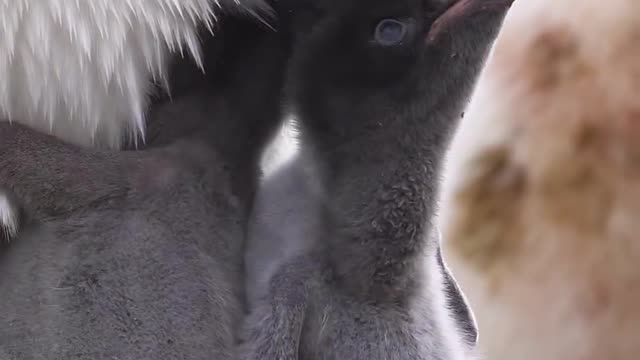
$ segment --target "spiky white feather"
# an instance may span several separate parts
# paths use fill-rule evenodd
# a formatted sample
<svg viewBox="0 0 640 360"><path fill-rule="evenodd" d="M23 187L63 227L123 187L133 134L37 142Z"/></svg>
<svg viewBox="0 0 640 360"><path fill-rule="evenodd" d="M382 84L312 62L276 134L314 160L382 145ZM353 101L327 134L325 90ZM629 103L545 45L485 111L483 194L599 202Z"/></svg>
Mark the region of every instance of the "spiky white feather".
<svg viewBox="0 0 640 360"><path fill-rule="evenodd" d="M201 66L201 55L197 29L202 25L211 29L218 11L223 7L264 7L263 0L0 0L0 117L24 124L79 145L118 148L127 140L143 137L145 128L144 115L151 84L155 81L166 84L168 56L173 52L179 52L192 57Z"/></svg>
<svg viewBox="0 0 640 360"><path fill-rule="evenodd" d="M4 238L8 241L15 237L18 231L19 227L19 223L20 217L19 210L13 200L7 196L8 195L1 190L0 191L0 239Z"/></svg>

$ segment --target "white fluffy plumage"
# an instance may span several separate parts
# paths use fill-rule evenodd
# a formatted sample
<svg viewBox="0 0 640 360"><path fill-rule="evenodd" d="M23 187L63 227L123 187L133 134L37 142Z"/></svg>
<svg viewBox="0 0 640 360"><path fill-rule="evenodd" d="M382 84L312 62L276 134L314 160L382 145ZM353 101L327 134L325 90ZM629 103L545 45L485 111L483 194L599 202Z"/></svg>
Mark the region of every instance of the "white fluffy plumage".
<svg viewBox="0 0 640 360"><path fill-rule="evenodd" d="M253 9L266 6L261 0L0 0L0 117L23 124L79 145L118 149L128 140L136 140L144 136L145 123L144 116L151 84L155 81L166 84L169 53L180 52L200 63L201 57L197 29L202 25L211 29L218 11L224 7Z"/></svg>
<svg viewBox="0 0 640 360"><path fill-rule="evenodd" d="M4 191L0 191L0 235L0 239L3 238L9 241L16 235L19 229L19 223L20 217L19 210L16 205L8 196Z"/></svg>
<svg viewBox="0 0 640 360"><path fill-rule="evenodd" d="M636 0L517 0L506 21L450 153L441 215L447 260L469 299L478 321L481 348L490 360L636 360L640 351L640 310L640 237L640 141L640 3Z"/></svg>

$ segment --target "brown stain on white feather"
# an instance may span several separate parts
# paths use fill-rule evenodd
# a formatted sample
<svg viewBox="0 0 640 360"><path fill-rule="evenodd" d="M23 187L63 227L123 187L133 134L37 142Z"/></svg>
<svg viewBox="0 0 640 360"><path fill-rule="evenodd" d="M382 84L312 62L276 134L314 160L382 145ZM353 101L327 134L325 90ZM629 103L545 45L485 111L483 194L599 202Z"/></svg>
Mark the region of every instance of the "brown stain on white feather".
<svg viewBox="0 0 640 360"><path fill-rule="evenodd" d="M543 358L547 360L632 360L640 350L640 308L640 169L640 4L621 0L609 5L592 1L566 0L577 14L588 14L581 25L566 8L564 16L532 17L521 23L507 23L487 70L487 75L509 99L501 104L502 94L493 94L504 117L482 120L493 126L507 127L512 135L499 144L478 149L464 166L469 175L449 200L454 213L444 230L454 273L458 275L478 317L482 342L489 358L495 360ZM617 23L600 15L597 7L619 6L621 15ZM591 27L610 30L604 37ZM483 115L468 114L468 122Z"/></svg>

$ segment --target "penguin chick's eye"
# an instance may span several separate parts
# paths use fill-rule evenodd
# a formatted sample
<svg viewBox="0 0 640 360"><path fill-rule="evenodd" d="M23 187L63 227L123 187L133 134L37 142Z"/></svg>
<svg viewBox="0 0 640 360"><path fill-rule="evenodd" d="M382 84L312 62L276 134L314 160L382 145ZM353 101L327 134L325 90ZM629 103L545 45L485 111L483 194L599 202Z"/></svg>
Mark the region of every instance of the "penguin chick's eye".
<svg viewBox="0 0 640 360"><path fill-rule="evenodd" d="M404 21L388 18L380 21L376 26L374 32L374 39L377 44L384 46L389 46L400 45L408 38L412 31L414 31L415 25L410 20Z"/></svg>

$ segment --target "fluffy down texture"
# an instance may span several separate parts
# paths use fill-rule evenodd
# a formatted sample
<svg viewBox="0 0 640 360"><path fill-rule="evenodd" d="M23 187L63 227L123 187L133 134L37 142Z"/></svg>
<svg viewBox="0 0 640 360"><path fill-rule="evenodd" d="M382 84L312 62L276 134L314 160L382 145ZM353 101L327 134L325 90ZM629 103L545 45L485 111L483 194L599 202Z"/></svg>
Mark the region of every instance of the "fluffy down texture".
<svg viewBox="0 0 640 360"><path fill-rule="evenodd" d="M261 0L0 0L0 117L22 123L79 145L118 148L127 140L137 140L144 135L144 113L152 83L166 84L169 53L177 52L192 56L198 64L201 56L198 35L199 26L212 29L217 12L224 8L244 8L250 10L265 6Z"/></svg>
<svg viewBox="0 0 640 360"><path fill-rule="evenodd" d="M516 2L502 32L450 154L441 220L445 234L447 258L475 310L480 330L480 346L491 360L636 360L640 351L640 221L640 31L640 2L636 0L525 0Z"/></svg>

